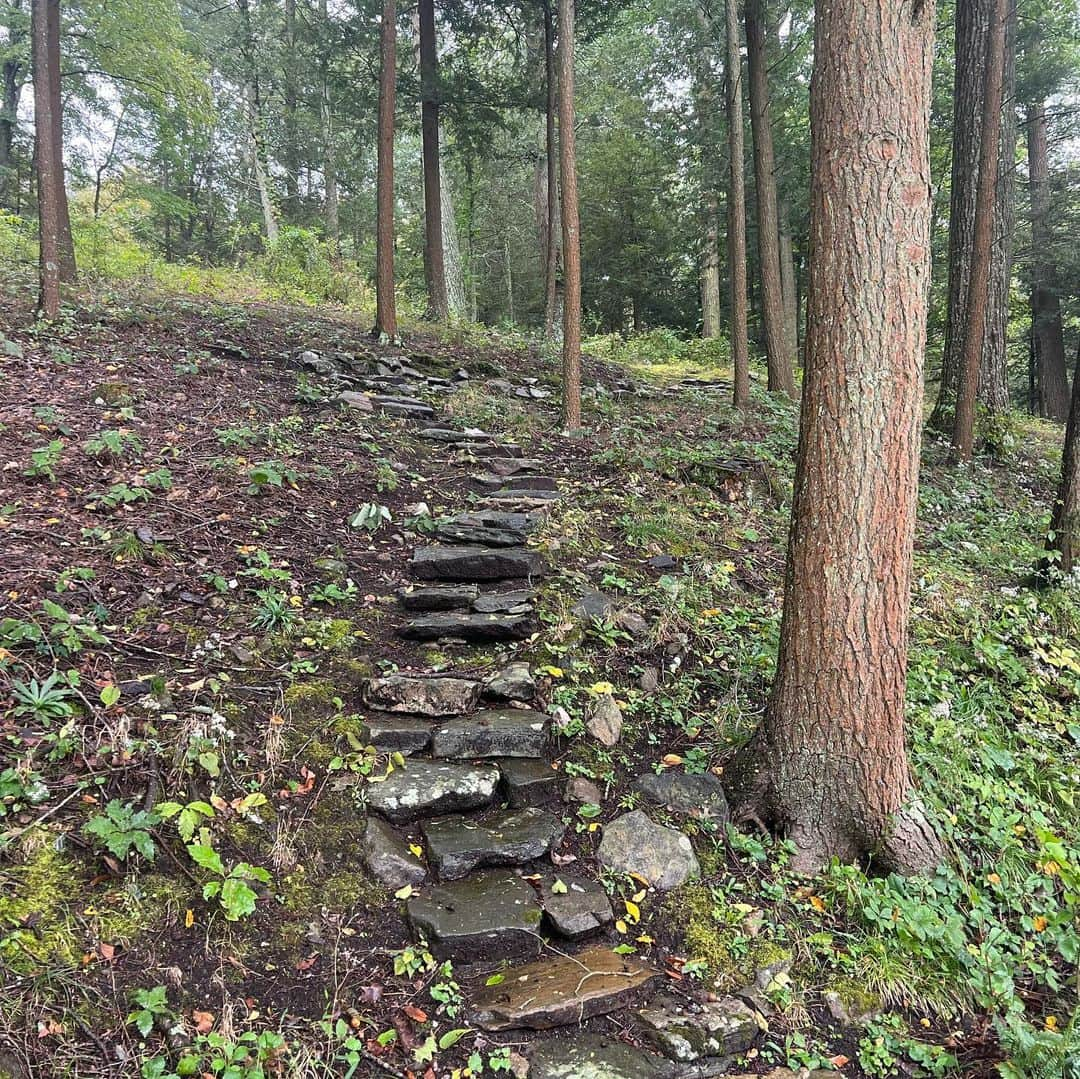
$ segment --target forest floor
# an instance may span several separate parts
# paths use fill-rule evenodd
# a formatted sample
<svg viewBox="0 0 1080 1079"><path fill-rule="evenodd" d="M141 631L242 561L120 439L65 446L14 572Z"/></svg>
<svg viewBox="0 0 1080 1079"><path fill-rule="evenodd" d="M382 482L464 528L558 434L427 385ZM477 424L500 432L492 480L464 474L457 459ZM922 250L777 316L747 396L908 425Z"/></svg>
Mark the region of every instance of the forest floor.
<svg viewBox="0 0 1080 1079"><path fill-rule="evenodd" d="M535 1032L484 1033L468 1023L469 994L500 976L500 956L458 971L411 941L403 899L373 879L360 862L366 787L395 765L363 744L363 680L395 669L488 676L513 658L531 662L544 704L563 718L553 757L560 776L594 784L595 800L565 801L561 862L602 880L618 915L600 939L657 967L672 992L701 1001L759 983L768 1027L731 1070L821 1068L849 1076L992 1076L1060 1076L1076 1046L1076 963L1080 945L1080 606L1075 587L1030 590L1058 466L1060 431L1033 420L996 425L994 451L966 471L948 468L944 444L927 439L921 488L910 680L910 749L918 779L955 861L931 880L902 881L839 865L811 878L791 872L786 844L659 809L651 816L690 835L702 874L665 894L597 866L596 847L607 822L642 803L634 781L642 773L715 774L761 716L775 658L796 425L795 407L756 391L745 416L728 406L722 370L664 336L636 346L607 342L588 363L585 436L559 436L555 363L527 341L474 330L409 329L404 350L373 349L364 324L343 312L120 291L85 294L79 312L47 330L33 326L29 292L13 287L0 312L0 1077L484 1075L522 1070ZM436 402L443 421L513 439L564 491L534 542L554 567L540 589L537 633L515 645L407 644L395 596L431 523L478 500L468 470L406 418L337 405L333 380L297 366L301 351L394 354L439 376L470 373ZM600 696L621 705L622 738L606 747L584 725ZM642 1040L626 1009L587 1021L587 1029L634 1044ZM598 619L574 614L574 602L595 591L611 604Z"/></svg>

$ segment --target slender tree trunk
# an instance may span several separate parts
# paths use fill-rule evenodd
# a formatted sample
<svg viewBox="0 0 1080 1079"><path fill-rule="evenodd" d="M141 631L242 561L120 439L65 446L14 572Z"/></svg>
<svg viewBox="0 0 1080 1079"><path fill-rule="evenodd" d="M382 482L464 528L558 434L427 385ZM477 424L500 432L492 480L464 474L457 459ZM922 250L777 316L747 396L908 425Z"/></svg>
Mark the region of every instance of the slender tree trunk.
<svg viewBox="0 0 1080 1079"><path fill-rule="evenodd" d="M750 108L757 203L757 227L763 327L768 366L768 389L797 397L793 369L793 356L789 349L784 324L784 311L778 240L779 235L775 165L769 110L765 21L765 0L746 0L746 29Z"/></svg>
<svg viewBox="0 0 1080 1079"><path fill-rule="evenodd" d="M245 97L247 106L253 170L268 243L274 243L278 236L278 225L275 206L270 189L266 163L264 122L257 65L257 47L251 22L250 9L250 0L238 0L242 29L242 47L246 71Z"/></svg>
<svg viewBox="0 0 1080 1079"><path fill-rule="evenodd" d="M564 277L563 341L563 426L571 432L581 427L581 277L574 99L574 0L559 0L559 129Z"/></svg>
<svg viewBox="0 0 1080 1079"><path fill-rule="evenodd" d="M985 342L993 239L993 226L997 188L1007 13L1009 0L994 0L987 43L983 108L979 138L980 150L966 315L958 375L957 398L952 440L952 459L962 462L970 461L973 451L976 403L982 354Z"/></svg>
<svg viewBox="0 0 1080 1079"><path fill-rule="evenodd" d="M297 119L298 94L296 14L296 0L284 0L283 7L284 22L283 31L283 77L282 114L283 160L287 206L285 212L286 220L296 219L299 208L299 153Z"/></svg>
<svg viewBox="0 0 1080 1079"><path fill-rule="evenodd" d="M508 228L503 234L503 250L504 274L508 320L512 326L516 323L513 271L512 267L510 236Z"/></svg>
<svg viewBox="0 0 1080 1079"><path fill-rule="evenodd" d="M395 228L394 223L394 131L396 76L396 0L383 0L380 33L380 70L377 149L376 315L374 333L380 340L395 341L398 337L396 310L394 263Z"/></svg>
<svg viewBox="0 0 1080 1079"><path fill-rule="evenodd" d="M332 262L338 266L341 256L340 245L339 193L337 179L336 161L333 144L333 116L331 104L329 69L329 45L324 43L320 63L320 135L322 146L324 189L324 213L326 233L330 244ZM328 0L320 0L320 26L323 34L329 30Z"/></svg>
<svg viewBox="0 0 1080 1079"><path fill-rule="evenodd" d="M425 234L424 253L425 271L428 293L428 316L439 321L446 321L450 315L444 265L439 134L439 95L434 0L419 0L419 37L421 92L421 126L425 206Z"/></svg>
<svg viewBox="0 0 1080 1079"><path fill-rule="evenodd" d="M720 312L720 265L718 208L715 190L706 190L704 211L705 221L701 265L702 336L706 339L718 339L721 335Z"/></svg>
<svg viewBox="0 0 1080 1079"><path fill-rule="evenodd" d="M52 174L55 190L58 230L57 234L60 281L72 284L77 278L77 269L64 169L63 110L61 84L61 63L60 54L61 20L60 5L58 1L47 5L49 63L51 71L55 73L49 84L50 108L53 119L49 129L52 142L52 152L55 164Z"/></svg>
<svg viewBox="0 0 1080 1079"><path fill-rule="evenodd" d="M59 25L59 14L48 9L59 7L59 0L32 0L31 17L31 35L35 114L35 151L38 199L39 237L39 286L38 313L45 318L54 319L59 315L60 299L60 209L57 203L56 172L63 167L56 157L54 129L61 119L54 111L53 81L59 82L59 66L53 62L58 53L50 39L53 27Z"/></svg>
<svg viewBox="0 0 1080 1079"><path fill-rule="evenodd" d="M1077 362L1073 377L1071 404L1066 429L1063 456L1061 480L1052 518L1051 531L1047 544L1048 550L1058 552L1060 557L1059 568L1068 576L1080 565L1080 342L1078 342Z"/></svg>
<svg viewBox="0 0 1080 1079"><path fill-rule="evenodd" d="M2 84L2 95L0 99L0 201L0 205L13 203L9 192L12 186L12 153L15 131L17 126L19 101L28 73L28 66L20 57L20 53L26 42L26 31L19 27L12 27L9 33L8 50L9 56L0 66L0 80ZM22 0L10 0L13 11L22 12Z"/></svg>
<svg viewBox="0 0 1080 1079"><path fill-rule="evenodd" d="M1052 235L1048 222L1051 209L1046 112L1044 103L1029 107L1027 114L1027 135L1032 237L1032 339L1034 348L1037 398L1040 414L1063 422L1069 413L1069 395L1060 303L1056 283Z"/></svg>
<svg viewBox="0 0 1080 1079"><path fill-rule="evenodd" d="M555 61L553 14L550 0L543 0L545 76L545 151L547 218L547 230L544 248L544 269L545 309L544 320L545 338L549 340L554 336L558 315L558 271L561 223L559 211L558 168L558 151L556 129L557 91L557 77Z"/></svg>
<svg viewBox="0 0 1080 1079"><path fill-rule="evenodd" d="M440 173L442 214L442 231L445 279L450 315L456 317L462 317L466 312L466 299L460 248L454 209L454 202L448 178L447 170L442 169Z"/></svg>
<svg viewBox="0 0 1080 1079"><path fill-rule="evenodd" d="M717 178L714 171L718 157L713 137L715 118L714 83L712 56L712 28L707 11L698 3L696 15L701 42L694 66L694 97L701 163L700 195L701 199L702 239L700 259L700 280L702 324L702 338L709 339L720 338L720 265Z"/></svg>
<svg viewBox="0 0 1080 1079"><path fill-rule="evenodd" d="M787 205L782 199L778 204L779 214L779 258L783 306L783 319L785 339L785 346L789 355L797 360L799 353L798 330L798 302L793 244Z"/></svg>
<svg viewBox="0 0 1080 1079"><path fill-rule="evenodd" d="M765 720L747 748L731 765L731 786L744 815L762 818L795 841L797 870L817 870L834 856L846 862L874 854L886 867L914 872L935 866L943 853L914 796L904 743L906 645L921 422L922 372L930 266L929 112L934 20L933 0L833 0L817 8L811 97L810 310L805 383L777 672Z"/></svg>
<svg viewBox="0 0 1080 1079"><path fill-rule="evenodd" d="M746 223L741 55L736 0L725 0L726 37L726 96L729 155L727 241L728 251L731 321L731 349L733 368L733 403L738 409L749 406L749 349L747 319Z"/></svg>
<svg viewBox="0 0 1080 1079"><path fill-rule="evenodd" d="M947 429L954 415L967 309L974 234L981 124L985 94L986 54L993 0L959 0L956 6L956 57L948 244L948 307L940 389L929 424L940 430ZM989 408L997 411L1008 406L1006 341L1009 291L1011 282L1016 128L1014 100L1015 77L1016 3L1009 3L1003 88L1005 107L1001 125L993 231L994 238L988 288L984 345L980 365L978 399Z"/></svg>

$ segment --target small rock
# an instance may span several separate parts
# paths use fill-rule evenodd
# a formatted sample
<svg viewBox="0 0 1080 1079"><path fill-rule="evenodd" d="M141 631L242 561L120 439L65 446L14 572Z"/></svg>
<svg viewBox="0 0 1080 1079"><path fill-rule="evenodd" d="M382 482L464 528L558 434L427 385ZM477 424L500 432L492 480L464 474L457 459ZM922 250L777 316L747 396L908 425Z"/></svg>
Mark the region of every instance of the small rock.
<svg viewBox="0 0 1080 1079"><path fill-rule="evenodd" d="M694 775L673 771L666 771L659 774L647 773L639 776L633 785L652 802L669 807L677 811L722 823L730 819L730 812L722 785L717 777L709 773Z"/></svg>
<svg viewBox="0 0 1080 1079"><path fill-rule="evenodd" d="M520 661L511 663L487 679L484 685L485 696L506 700L531 701L536 695L536 683L532 676L530 666L527 662Z"/></svg>
<svg viewBox="0 0 1080 1079"><path fill-rule="evenodd" d="M823 995L830 1013L837 1022L846 1027L861 1027L880 1017L882 1009L880 1001L870 993L863 991L859 994L847 994L843 996L835 990L827 990Z"/></svg>
<svg viewBox="0 0 1080 1079"><path fill-rule="evenodd" d="M313 562L313 566L321 575L334 580L342 580L348 576L349 568L348 563L342 559L328 556L318 558Z"/></svg>
<svg viewBox="0 0 1080 1079"><path fill-rule="evenodd" d="M578 803L598 805L602 803L603 796L599 786L587 778L578 776L570 780L565 788L565 800L569 803Z"/></svg>
<svg viewBox="0 0 1080 1079"><path fill-rule="evenodd" d="M559 775L547 762L535 759L506 757L495 759L502 777L503 789L507 802L511 808L540 805L553 800L557 794Z"/></svg>
<svg viewBox="0 0 1080 1079"><path fill-rule="evenodd" d="M408 504L403 510L403 515L407 518L425 518L431 516L430 506L424 501Z"/></svg>
<svg viewBox="0 0 1080 1079"><path fill-rule="evenodd" d="M386 823L374 817L369 817L364 835L362 849L364 861L370 872L389 888L397 889L407 884L418 885L426 878L426 870L422 863L413 855L404 839Z"/></svg>
<svg viewBox="0 0 1080 1079"><path fill-rule="evenodd" d="M635 638L640 638L648 632L649 624L645 618L633 611L624 610L618 612L614 619L615 625Z"/></svg>
<svg viewBox="0 0 1080 1079"><path fill-rule="evenodd" d="M387 711L433 716L453 715L471 711L479 700L480 682L452 677L425 677L394 674L367 680L362 689L363 699L369 707Z"/></svg>
<svg viewBox="0 0 1080 1079"><path fill-rule="evenodd" d="M652 693L658 688L659 680L659 673L656 667L648 666L644 670L638 680L638 686L643 692Z"/></svg>
<svg viewBox="0 0 1080 1079"><path fill-rule="evenodd" d="M739 1055L751 1047L761 1031L753 1011L734 997L724 997L717 1001L696 1005L662 995L638 1013L638 1018L647 1037L665 1054L679 1063L690 1063L705 1057Z"/></svg>
<svg viewBox="0 0 1080 1079"><path fill-rule="evenodd" d="M613 914L610 902L602 886L595 880L568 874L558 874L545 877L541 882L540 901L546 918L553 930L570 939L580 938L612 922Z"/></svg>
<svg viewBox="0 0 1080 1079"><path fill-rule="evenodd" d="M573 616L579 619L589 619L595 621L604 621L611 618L615 610L615 603L612 598L602 593L593 591L584 593L575 604L571 612Z"/></svg>
<svg viewBox="0 0 1080 1079"><path fill-rule="evenodd" d="M667 1060L642 1051L613 1036L576 1032L566 1036L533 1044L530 1059L529 1079L674 1079L674 1068Z"/></svg>
<svg viewBox="0 0 1080 1079"><path fill-rule="evenodd" d="M681 832L655 823L641 811L636 810L616 818L605 826L597 854L600 863L615 872L638 875L649 881L652 886L662 891L670 890L699 874L700 868L688 837Z"/></svg>
<svg viewBox="0 0 1080 1079"><path fill-rule="evenodd" d="M651 557L647 562L650 568L661 570L668 570L676 568L678 564L677 558L669 554L661 554L656 556Z"/></svg>
<svg viewBox="0 0 1080 1079"><path fill-rule="evenodd" d="M343 390L335 396L334 401L346 406L355 411L369 413L374 411L372 400L367 394L352 390Z"/></svg>
<svg viewBox="0 0 1080 1079"><path fill-rule="evenodd" d="M589 711L585 724L589 733L605 746L610 747L615 745L619 742L623 725L622 714L618 704L610 693L602 693L593 704Z"/></svg>

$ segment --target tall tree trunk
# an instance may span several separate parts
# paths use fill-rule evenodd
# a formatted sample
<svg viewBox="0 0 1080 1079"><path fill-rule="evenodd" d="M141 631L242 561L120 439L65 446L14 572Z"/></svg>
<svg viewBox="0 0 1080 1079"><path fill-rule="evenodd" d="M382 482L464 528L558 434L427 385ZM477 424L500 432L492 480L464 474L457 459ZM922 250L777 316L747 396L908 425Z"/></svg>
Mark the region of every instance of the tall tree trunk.
<svg viewBox="0 0 1080 1079"><path fill-rule="evenodd" d="M793 243L787 204L781 199L778 204L779 216L779 244L778 248L783 305L783 321L786 347L788 354L797 360L798 354L798 301Z"/></svg>
<svg viewBox="0 0 1080 1079"><path fill-rule="evenodd" d="M581 277L574 99L574 0L559 0L558 18L559 90L559 130L564 279L563 340L563 427L572 432L581 427Z"/></svg>
<svg viewBox="0 0 1080 1079"><path fill-rule="evenodd" d="M1080 564L1080 343L1078 343L1077 362L1073 377L1071 404L1066 430L1063 454L1061 481L1052 517L1051 531L1047 544L1048 550L1057 551L1060 557L1059 568L1066 574L1071 574Z"/></svg>
<svg viewBox="0 0 1080 1079"><path fill-rule="evenodd" d="M721 336L720 311L720 263L718 209L715 189L710 189L705 192L704 216L705 220L701 264L701 286L702 338L715 340Z"/></svg>
<svg viewBox="0 0 1080 1079"><path fill-rule="evenodd" d="M956 6L954 103L948 246L948 305L940 389L929 424L938 429L947 429L955 408L961 353L966 322L974 233L981 123L985 93L986 55L993 0L959 0ZM1011 281L1016 127L1013 101L1015 76L1016 4L1009 4L1002 96L1006 106L1001 125L992 249L978 399L989 408L999 410L1008 407L1006 352L1009 289Z"/></svg>
<svg viewBox="0 0 1080 1079"><path fill-rule="evenodd" d="M296 0L284 0L283 7L284 22L283 31L283 110L282 117L283 157L282 164L284 168L287 206L285 212L286 220L296 219L299 208L299 152L297 118L298 95L296 13Z"/></svg>
<svg viewBox="0 0 1080 1079"><path fill-rule="evenodd" d="M545 132L546 208L547 228L544 246L544 285L545 305L544 324L545 338L550 339L554 336L558 315L558 271L561 223L559 211L558 168L558 151L556 131L557 77L555 66L553 14L550 0L543 0L545 77Z"/></svg>
<svg viewBox="0 0 1080 1079"><path fill-rule="evenodd" d="M727 239L729 271L731 324L730 334L733 369L733 403L738 409L749 406L749 350L747 318L746 219L741 55L736 0L725 0L726 44L725 84L729 155Z"/></svg>
<svg viewBox="0 0 1080 1079"><path fill-rule="evenodd" d="M1006 31L1009 0L994 0L990 15L989 35L987 41L983 104L979 140L979 163L965 321L958 373L957 397L952 439L952 459L962 462L970 460L973 452L976 404L982 354L986 340L995 207L997 190Z"/></svg>
<svg viewBox="0 0 1080 1079"><path fill-rule="evenodd" d="M244 55L246 83L245 90L253 168L268 243L274 243L278 236L278 226L276 210L270 188L266 162L264 121L257 64L257 48L250 13L250 0L238 0L242 29L242 50Z"/></svg>
<svg viewBox="0 0 1080 1079"><path fill-rule="evenodd" d="M18 108L22 90L28 74L28 67L20 54L26 42L26 33L24 28L16 26L10 28L7 49L9 55L0 66L0 79L2 86L0 101L0 206L13 204L10 192L15 178L12 172L14 135L17 126ZM22 0L10 0L14 12L22 12Z"/></svg>
<svg viewBox="0 0 1080 1079"><path fill-rule="evenodd" d="M61 14L59 1L47 5L45 14L48 21L49 68L54 74L49 83L50 107L52 122L49 128L55 165L52 171L52 181L55 186L55 199L57 210L57 236L60 280L67 283L73 283L77 277L77 269L64 169L63 108L61 85L61 61L60 56Z"/></svg>
<svg viewBox="0 0 1080 1079"><path fill-rule="evenodd" d="M698 3L696 14L701 43L694 67L694 96L701 165L700 191L701 195L702 239L700 262L700 279L702 326L702 338L709 339L720 338L720 266L717 179L714 171L717 163L716 147L712 136L715 119L714 82L712 67L712 28L707 11Z"/></svg>
<svg viewBox="0 0 1080 1079"><path fill-rule="evenodd" d="M329 46L324 42L320 62L320 135L322 146L324 189L324 212L326 233L330 244L332 261L336 266L340 261L340 236L339 197L335 154L333 144L333 115L331 106L329 68ZM320 25L322 33L326 34L329 28L329 21L327 0L320 0Z"/></svg>
<svg viewBox="0 0 1080 1079"><path fill-rule="evenodd" d="M442 168L440 172L442 215L442 230L444 266L448 304L451 316L460 317L465 316L467 304L459 240L454 208L454 202L446 170Z"/></svg>
<svg viewBox="0 0 1080 1079"><path fill-rule="evenodd" d="M768 367L768 389L797 397L793 369L793 355L789 349L784 326L783 296L778 245L778 216L774 153L770 120L766 49L765 0L746 0L745 9L750 108L757 205L757 227L763 327Z"/></svg>
<svg viewBox="0 0 1080 1079"><path fill-rule="evenodd" d="M419 35L421 98L421 124L425 209L424 264L428 295L428 316L439 321L448 320L449 310L443 253L442 193L439 137L439 95L434 0L419 0Z"/></svg>
<svg viewBox="0 0 1080 1079"><path fill-rule="evenodd" d="M1032 286L1031 303L1037 398L1041 415L1064 422L1069 412L1069 397L1060 303L1056 283L1052 236L1049 224L1051 205L1046 112L1043 102L1027 110L1027 132L1032 238Z"/></svg>
<svg viewBox="0 0 1080 1079"><path fill-rule="evenodd" d="M396 310L394 263L395 228L394 223L394 131L396 76L396 0L383 0L380 33L380 74L378 106L377 163L376 292L376 319L373 332L381 340L396 341L398 337Z"/></svg>
<svg viewBox="0 0 1080 1079"><path fill-rule="evenodd" d="M57 203L56 171L62 171L62 163L56 158L54 129L61 119L54 111L53 83L59 81L58 48L54 50L52 38L53 28L59 26L59 12L59 0L32 0L31 17L31 36L35 113L35 150L38 202L39 234L39 287L38 310L41 316L52 320L58 316L60 304L60 209Z"/></svg>
<svg viewBox="0 0 1080 1079"><path fill-rule="evenodd" d="M922 403L922 372L930 266L929 112L934 20L933 0L833 0L817 8L811 93L810 308L805 381L777 673L764 723L730 770L732 789L744 815L757 815L795 841L797 870L816 870L834 857L848 861L874 854L888 867L910 872L934 867L943 853L914 796L904 742L906 648Z"/></svg>

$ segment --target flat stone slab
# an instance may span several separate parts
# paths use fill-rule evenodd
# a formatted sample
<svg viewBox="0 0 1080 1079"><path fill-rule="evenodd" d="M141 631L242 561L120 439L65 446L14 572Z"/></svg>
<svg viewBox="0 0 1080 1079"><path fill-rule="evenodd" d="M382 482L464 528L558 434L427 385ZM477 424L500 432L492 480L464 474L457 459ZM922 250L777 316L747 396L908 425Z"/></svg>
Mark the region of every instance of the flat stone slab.
<svg viewBox="0 0 1080 1079"><path fill-rule="evenodd" d="M436 727L432 742L432 755L437 758L459 758L468 759L498 757L515 757L538 758L543 755L547 739L548 716L530 709L492 709L478 712L472 716L451 720Z"/></svg>
<svg viewBox="0 0 1080 1079"><path fill-rule="evenodd" d="M407 884L417 885L427 878L426 868L417 856L410 851L408 843L390 825L375 817L369 817L362 844L364 862L371 873L389 888L397 889Z"/></svg>
<svg viewBox="0 0 1080 1079"><path fill-rule="evenodd" d="M399 634L407 639L427 641L445 638L458 638L469 642L484 643L524 639L535 631L536 625L530 608L516 613L496 614L478 613L436 612L416 617L398 629Z"/></svg>
<svg viewBox="0 0 1080 1079"><path fill-rule="evenodd" d="M480 808L490 804L494 798L499 778L498 769L492 766L477 766L438 761L411 760L405 768L398 768L384 781L366 785L367 803L370 809L394 823L406 823L425 817Z"/></svg>
<svg viewBox="0 0 1080 1079"><path fill-rule="evenodd" d="M480 546L432 546L416 549L409 565L415 577L426 580L478 581L528 578L542 574L544 570L544 560L539 552L523 549L493 549Z"/></svg>
<svg viewBox="0 0 1080 1079"><path fill-rule="evenodd" d="M540 900L544 912L546 924L555 932L570 939L579 939L611 923L614 917L610 901L600 882L578 875L559 872L548 876L541 881Z"/></svg>
<svg viewBox="0 0 1080 1079"><path fill-rule="evenodd" d="M490 456L485 458L486 468L495 475L505 477L520 473L539 474L544 467L544 462L539 459L509 456L503 457Z"/></svg>
<svg viewBox="0 0 1080 1079"><path fill-rule="evenodd" d="M442 880L458 879L483 866L504 866L519 865L544 856L560 841L565 830L561 820L536 807L501 812L482 821L454 817L425 822L421 827L431 863Z"/></svg>
<svg viewBox="0 0 1080 1079"><path fill-rule="evenodd" d="M631 956L621 956L605 947L592 947L574 956L547 957L527 965L506 971L505 980L497 985L482 987L475 996L470 1021L482 1028L493 1031L519 1028L546 1029L583 1021L624 1007L637 991L663 977L660 971Z"/></svg>
<svg viewBox="0 0 1080 1079"><path fill-rule="evenodd" d="M558 491L558 481L552 477L538 474L515 473L511 477L491 471L477 474L471 477L474 481L482 486L495 488L509 486L517 489L533 491Z"/></svg>
<svg viewBox="0 0 1080 1079"><path fill-rule="evenodd" d="M536 696L537 686L528 661L514 661L488 677L483 684L483 696L499 700L526 701L531 700Z"/></svg>
<svg viewBox="0 0 1080 1079"><path fill-rule="evenodd" d="M611 1036L588 1033L575 1033L569 1036L534 1043L529 1058L529 1079L675 1079L675 1070L669 1062L625 1043Z"/></svg>
<svg viewBox="0 0 1080 1079"><path fill-rule="evenodd" d="M655 823L643 812L636 810L618 817L605 825L597 853L598 860L603 866L617 873L634 874L643 878L660 891L670 890L699 874L700 868L688 837L680 831Z"/></svg>
<svg viewBox="0 0 1080 1079"><path fill-rule="evenodd" d="M459 430L450 428L430 427L417 432L419 438L428 440L449 443L463 443L470 446L474 442L492 442L492 436L478 429L471 429Z"/></svg>
<svg viewBox="0 0 1080 1079"><path fill-rule="evenodd" d="M680 1063L691 1063L707 1057L728 1057L741 1054L751 1047L762 1031L753 1012L745 1003L729 996L714 1001L697 1004L667 996L661 996L649 1002L647 1007L638 1012L638 1019L644 1034L667 1056Z"/></svg>
<svg viewBox="0 0 1080 1079"><path fill-rule="evenodd" d="M449 520L438 525L436 529L438 539L460 544L496 547L520 547L526 542L527 534L524 530L514 529L504 529L474 525L453 520Z"/></svg>
<svg viewBox="0 0 1080 1079"><path fill-rule="evenodd" d="M508 443L500 444L492 442L488 444L464 441L455 444L454 448L465 454L475 458L521 458L523 454L522 447L516 444Z"/></svg>
<svg viewBox="0 0 1080 1079"><path fill-rule="evenodd" d="M671 771L666 771L659 774L647 773L639 776L633 785L652 802L666 806L679 812L723 823L730 819L730 812L722 784L716 776L708 773L695 775Z"/></svg>
<svg viewBox="0 0 1080 1079"><path fill-rule="evenodd" d="M532 503L541 504L558 500L562 497L562 491L554 490L530 488L515 485L496 490L488 497L488 501L499 503L514 502L526 504ZM519 478L513 477L515 481Z"/></svg>
<svg viewBox="0 0 1080 1079"><path fill-rule="evenodd" d="M398 599L402 606L408 611L430 612L468 609L479 597L479 588L474 584L451 584L443 585L415 586L401 589L398 593Z"/></svg>
<svg viewBox="0 0 1080 1079"><path fill-rule="evenodd" d="M471 711L479 700L481 685L478 681L449 677L429 677L394 674L367 679L362 688L362 698L367 706L383 711L432 716L454 715Z"/></svg>
<svg viewBox="0 0 1080 1079"><path fill-rule="evenodd" d="M434 954L440 958L452 957L456 962L468 962L495 957L520 958L538 953L542 943L539 933L541 912L532 886L508 870L487 870L472 875L463 880L431 887L426 894L410 898L407 905L407 916L416 933L425 939Z"/></svg>
<svg viewBox="0 0 1080 1079"><path fill-rule="evenodd" d="M473 610L479 613L518 613L530 603L537 593L531 589L516 589L508 592L486 593L479 595L472 605Z"/></svg>
<svg viewBox="0 0 1080 1079"><path fill-rule="evenodd" d="M426 419L433 418L436 414L435 409L423 403L414 404L403 401L388 400L376 404L377 409L388 414L411 418Z"/></svg>
<svg viewBox="0 0 1080 1079"><path fill-rule="evenodd" d="M361 730L361 736L365 742L384 752L400 752L406 755L421 752L427 748L431 740L432 724L430 719L421 719L389 713L387 714L368 714Z"/></svg>
<svg viewBox="0 0 1080 1079"><path fill-rule="evenodd" d="M556 800L558 793L559 774L545 760L505 757L495 759L502 778L503 793L511 809L539 805Z"/></svg>

